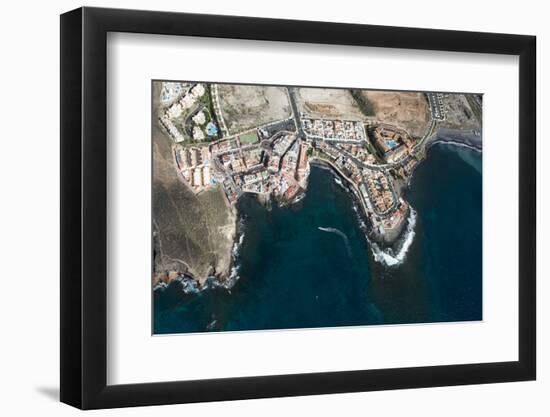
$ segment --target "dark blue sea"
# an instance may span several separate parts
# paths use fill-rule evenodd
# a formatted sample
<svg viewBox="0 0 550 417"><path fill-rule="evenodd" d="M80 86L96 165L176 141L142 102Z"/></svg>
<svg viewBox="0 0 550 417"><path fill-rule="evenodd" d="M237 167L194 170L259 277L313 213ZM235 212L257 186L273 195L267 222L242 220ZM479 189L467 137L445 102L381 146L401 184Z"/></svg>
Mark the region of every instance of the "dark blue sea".
<svg viewBox="0 0 550 417"><path fill-rule="evenodd" d="M398 251L393 252L393 266L387 265L365 237L349 193L337 183L331 171L318 166L312 166L308 190L303 200L289 207L278 207L275 203L270 211L249 196L242 198L238 204L244 236L236 260L240 277L232 289L216 288L186 295L180 282L173 282L168 288L154 291L154 334L194 332L300 328L482 320L482 156L478 151L452 145L438 144L429 149L428 157L416 169L405 197L417 213L414 226L405 237L412 242L398 263Z"/></svg>

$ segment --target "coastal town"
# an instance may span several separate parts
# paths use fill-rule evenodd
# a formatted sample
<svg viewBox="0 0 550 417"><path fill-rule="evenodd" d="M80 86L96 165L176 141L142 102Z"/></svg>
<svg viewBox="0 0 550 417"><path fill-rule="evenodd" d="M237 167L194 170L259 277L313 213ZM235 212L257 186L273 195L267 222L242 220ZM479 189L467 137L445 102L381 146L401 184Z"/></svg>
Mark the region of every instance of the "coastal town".
<svg viewBox="0 0 550 417"><path fill-rule="evenodd" d="M298 88L279 87L277 93L289 104L287 117L258 121L257 125L240 129L229 128L219 87L213 84L164 82L161 94L164 111L159 117L160 124L173 141L173 159L180 179L197 194L214 187L222 188L228 205L234 205L244 193L253 193L266 200L272 197L282 204L298 200L307 188L310 166L315 163L329 165L352 194L361 210L362 217L367 220L370 235L381 243L391 244L397 239L402 230L409 212L409 203L402 197L402 192L415 167L425 154L426 143L446 117L445 95L441 93L424 93L429 113L429 119L422 135L413 135L404 128L373 117L351 118L324 116L322 108L310 113L299 107L297 100Z"/></svg>
<svg viewBox="0 0 550 417"><path fill-rule="evenodd" d="M152 144L151 241L154 334L158 334L428 322L443 317L438 309L435 316L423 303L431 304L432 282L453 271L453 291L444 290L453 319L481 320L482 234L482 94L338 88L152 80L151 133ZM455 299L464 300L472 298L472 309L455 312ZM449 241L451 252L443 251Z"/></svg>

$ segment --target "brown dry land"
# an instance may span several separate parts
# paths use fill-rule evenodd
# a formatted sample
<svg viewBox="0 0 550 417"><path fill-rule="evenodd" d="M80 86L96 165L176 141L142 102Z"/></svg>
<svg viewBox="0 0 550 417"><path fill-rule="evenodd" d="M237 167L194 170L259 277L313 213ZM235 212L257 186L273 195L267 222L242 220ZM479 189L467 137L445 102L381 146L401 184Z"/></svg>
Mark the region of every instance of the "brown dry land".
<svg viewBox="0 0 550 417"><path fill-rule="evenodd" d="M245 85L238 85L218 84L218 92L221 109L225 122L231 134L237 133L241 131L279 120L291 117L291 111L286 89L281 87L276 87Z"/></svg>
<svg viewBox="0 0 550 417"><path fill-rule="evenodd" d="M338 118L356 120L364 120L365 116L360 109L349 90L343 89L311 88L299 88L296 95L299 111L303 112L307 115L314 118Z"/></svg>
<svg viewBox="0 0 550 417"><path fill-rule="evenodd" d="M382 91L364 90L360 92L368 101L371 105L376 119L384 123L392 124L402 128L409 132L413 137L422 137L424 134L430 122L430 116L428 103L424 94L416 92L404 92Z"/></svg>
<svg viewBox="0 0 550 417"><path fill-rule="evenodd" d="M153 228L153 242L155 250L153 285L161 281L166 282L180 274L187 273L202 283L211 274L219 275L223 278L228 275L231 264L231 252L236 226L236 212L227 205L222 190L215 189L196 195L179 179L172 157L172 142L159 127L155 111L153 117L153 186L152 190ZM158 97L158 88L154 85L154 97ZM154 109L158 109L158 102L154 102Z"/></svg>
<svg viewBox="0 0 550 417"><path fill-rule="evenodd" d="M468 129L481 130L481 108L473 98L466 94L446 94L444 98L444 102L447 110L446 120L441 125L441 127L446 128L468 130Z"/></svg>

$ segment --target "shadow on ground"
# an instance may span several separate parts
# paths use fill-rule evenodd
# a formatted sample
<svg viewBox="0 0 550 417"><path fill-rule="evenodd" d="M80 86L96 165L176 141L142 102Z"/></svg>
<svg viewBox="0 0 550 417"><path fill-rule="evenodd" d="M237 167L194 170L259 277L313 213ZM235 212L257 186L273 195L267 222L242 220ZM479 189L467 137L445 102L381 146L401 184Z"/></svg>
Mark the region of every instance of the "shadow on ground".
<svg viewBox="0 0 550 417"><path fill-rule="evenodd" d="M39 393L53 401L59 401L60 392L59 391L59 387L50 386L48 387L37 387L36 390Z"/></svg>

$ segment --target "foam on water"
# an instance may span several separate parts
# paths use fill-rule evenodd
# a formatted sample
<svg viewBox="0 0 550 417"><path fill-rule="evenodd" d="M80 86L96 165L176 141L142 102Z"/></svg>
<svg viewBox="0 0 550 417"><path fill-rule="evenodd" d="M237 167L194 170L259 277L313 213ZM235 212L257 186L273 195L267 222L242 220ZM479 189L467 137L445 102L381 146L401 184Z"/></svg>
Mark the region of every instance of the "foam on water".
<svg viewBox="0 0 550 417"><path fill-rule="evenodd" d="M291 203L291 204L295 204L301 201L305 198L306 194L307 193L303 192L295 198L293 200Z"/></svg>
<svg viewBox="0 0 550 417"><path fill-rule="evenodd" d="M153 291L158 291L156 290L162 291L160 290L164 290L169 286L164 282L160 282L153 287Z"/></svg>
<svg viewBox="0 0 550 417"><path fill-rule="evenodd" d="M230 290L240 278L239 272L241 267L239 262L240 254L240 250L244 240L245 234L243 231L235 242L232 249L232 267L228 278L222 282L216 279L212 281L212 288L224 288ZM242 228L243 224L241 223L238 225Z"/></svg>
<svg viewBox="0 0 550 417"><path fill-rule="evenodd" d="M191 278L183 276L184 277L179 277L177 280L181 283L182 287L182 291L186 294L196 294L200 292L201 290L197 281Z"/></svg>
<svg viewBox="0 0 550 417"><path fill-rule="evenodd" d="M209 276L202 287L201 287L198 282L194 279L185 275L177 277L175 280L181 284L182 290L185 294L198 294L204 291L219 288L223 288L229 291L239 279L240 264L238 262L240 255L240 249L244 240L244 231L235 242L232 248L232 266L229 277L223 281L220 281L216 276ZM169 286L165 283L161 282L152 289L155 291L162 291L164 290Z"/></svg>
<svg viewBox="0 0 550 417"><path fill-rule="evenodd" d="M239 237L239 239L234 242L232 250L232 255L234 259L239 256L239 252L243 242L244 238L244 233L242 233Z"/></svg>
<svg viewBox="0 0 550 417"><path fill-rule="evenodd" d="M417 216L415 211L411 206L409 216L407 222L407 227L403 238L399 244L399 248L396 254L391 248L381 249L377 243L371 242L371 248L375 261L379 262L388 266L397 266L401 264L405 261L407 253L414 240L415 232L416 218Z"/></svg>

